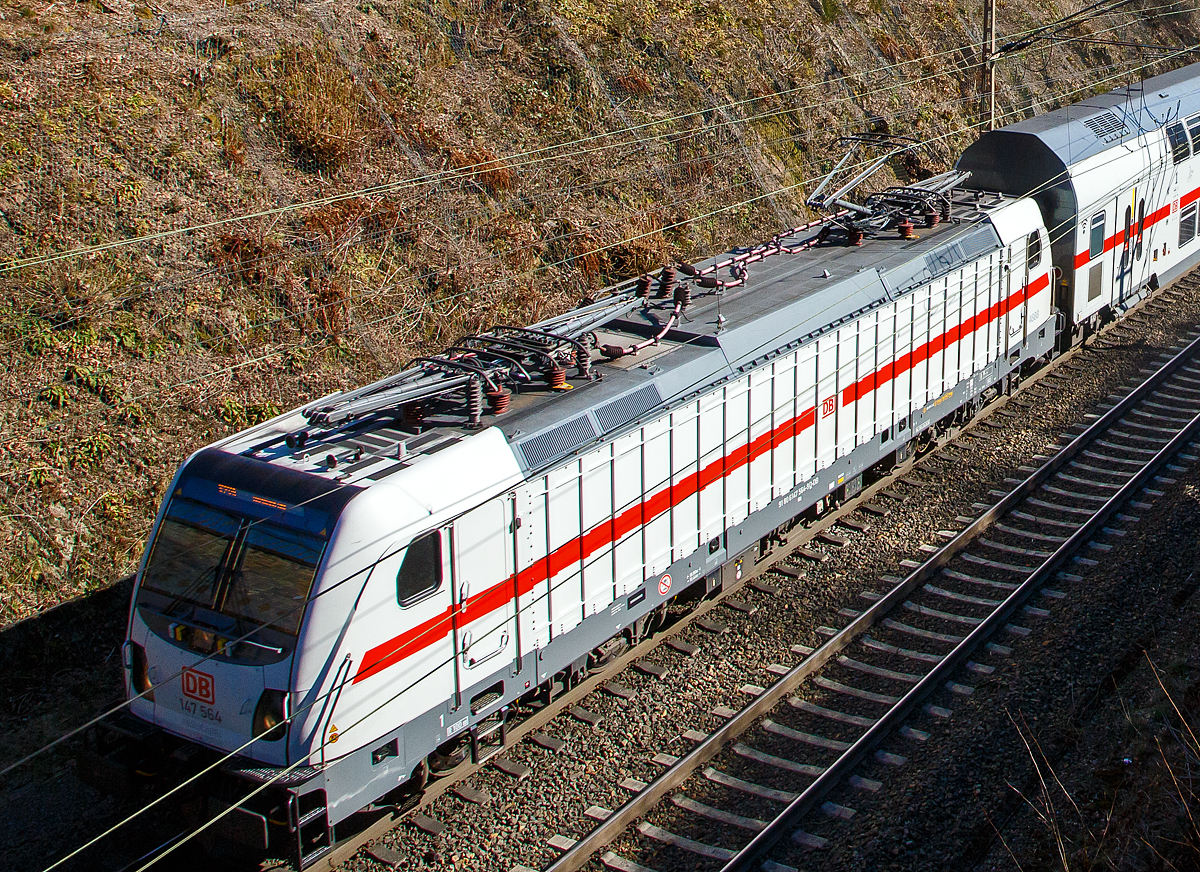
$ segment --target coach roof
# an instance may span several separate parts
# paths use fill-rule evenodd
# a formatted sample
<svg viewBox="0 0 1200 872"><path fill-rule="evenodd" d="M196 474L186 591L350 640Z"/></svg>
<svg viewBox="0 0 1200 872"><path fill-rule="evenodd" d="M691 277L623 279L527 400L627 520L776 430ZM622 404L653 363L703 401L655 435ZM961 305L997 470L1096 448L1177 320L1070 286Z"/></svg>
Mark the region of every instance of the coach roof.
<svg viewBox="0 0 1200 872"><path fill-rule="evenodd" d="M1020 166L1029 159L1055 165L1052 177L1118 145L1130 142L1200 111L1200 64L1193 64L1150 79L1089 98L1069 106L986 133L963 153L956 167L973 172L967 187L1001 191L1014 196L1027 195L1038 182L1021 179Z"/></svg>

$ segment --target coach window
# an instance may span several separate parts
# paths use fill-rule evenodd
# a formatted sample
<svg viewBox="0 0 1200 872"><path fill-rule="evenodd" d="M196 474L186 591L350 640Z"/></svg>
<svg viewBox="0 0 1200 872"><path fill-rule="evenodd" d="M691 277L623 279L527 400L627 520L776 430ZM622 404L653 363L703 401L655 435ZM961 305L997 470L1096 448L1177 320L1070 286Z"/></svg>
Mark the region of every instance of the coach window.
<svg viewBox="0 0 1200 872"><path fill-rule="evenodd" d="M1182 162L1189 158L1191 153L1187 134L1182 123L1175 123L1166 128L1167 135L1171 146L1174 160L1177 164Z"/></svg>
<svg viewBox="0 0 1200 872"><path fill-rule="evenodd" d="M1180 218L1179 229L1179 246L1181 247L1191 242L1196 237L1197 221L1197 204L1193 204L1182 210Z"/></svg>
<svg viewBox="0 0 1200 872"><path fill-rule="evenodd" d="M1040 264L1041 256L1041 242L1039 233L1036 231L1028 235L1026 252L1027 256L1027 268L1030 272Z"/></svg>
<svg viewBox="0 0 1200 872"><path fill-rule="evenodd" d="M440 586L442 579L442 553L440 532L434 531L413 541L408 547L397 576L397 597L401 606L411 605Z"/></svg>
<svg viewBox="0 0 1200 872"><path fill-rule="evenodd" d="M1186 122L1193 146L1193 152L1200 151L1200 113L1188 119Z"/></svg>
<svg viewBox="0 0 1200 872"><path fill-rule="evenodd" d="M1094 259L1103 253L1105 240L1105 213L1101 212L1093 216L1091 220L1090 236L1089 259Z"/></svg>

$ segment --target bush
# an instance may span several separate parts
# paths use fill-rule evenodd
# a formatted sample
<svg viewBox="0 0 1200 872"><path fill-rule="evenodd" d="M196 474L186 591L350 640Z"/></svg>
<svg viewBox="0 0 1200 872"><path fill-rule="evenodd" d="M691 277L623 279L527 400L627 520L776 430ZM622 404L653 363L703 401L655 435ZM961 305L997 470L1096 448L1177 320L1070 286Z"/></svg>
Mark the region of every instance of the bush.
<svg viewBox="0 0 1200 872"><path fill-rule="evenodd" d="M111 453L114 447L112 439L109 435L103 432L97 432L81 440L76 446L72 453L71 460L72 465L89 466L99 467Z"/></svg>
<svg viewBox="0 0 1200 872"><path fill-rule="evenodd" d="M350 75L328 47L320 46L315 50L307 47L287 46L265 64L244 66L240 76L243 84L272 120L279 134L303 170L332 175L358 153L363 143L362 105L359 92Z"/></svg>
<svg viewBox="0 0 1200 872"><path fill-rule="evenodd" d="M62 408L69 404L70 400L70 395L67 389L62 385L51 385L41 390L38 395L38 399L47 402L54 408Z"/></svg>
<svg viewBox="0 0 1200 872"><path fill-rule="evenodd" d="M252 236L223 230L212 243L210 250L214 262L234 279L246 286L253 287L261 285L277 271L281 246L273 240L262 236Z"/></svg>
<svg viewBox="0 0 1200 872"><path fill-rule="evenodd" d="M451 161L456 169L465 170L464 175L489 193L494 194L507 190L513 185L513 171L500 160L495 152L485 147L473 146L464 150L450 149Z"/></svg>

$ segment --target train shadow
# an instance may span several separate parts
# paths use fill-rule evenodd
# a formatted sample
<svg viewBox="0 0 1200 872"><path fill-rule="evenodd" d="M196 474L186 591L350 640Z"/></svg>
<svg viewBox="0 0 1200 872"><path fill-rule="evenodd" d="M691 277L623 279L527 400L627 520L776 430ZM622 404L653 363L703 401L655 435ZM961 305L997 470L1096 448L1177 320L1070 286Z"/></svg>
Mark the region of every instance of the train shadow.
<svg viewBox="0 0 1200 872"><path fill-rule="evenodd" d="M18 868L44 868L104 829L121 804L86 787L74 774L73 741L69 739L53 744L109 708L123 694L121 651L133 582L130 576L103 590L81 596L0 630L0 727L6 740L0 748L0 769L14 767L0 778L0 814L7 823L0 835L0 855Z"/></svg>
<svg viewBox="0 0 1200 872"><path fill-rule="evenodd" d="M9 739L0 750L0 768L6 767L99 714L122 694L121 655L133 580L130 576L107 588L77 598L0 630L0 728ZM11 778L21 779L16 770L0 786L4 790Z"/></svg>
<svg viewBox="0 0 1200 872"><path fill-rule="evenodd" d="M183 833L192 833L195 825L177 801L152 802L160 792L112 793L97 790L77 776L76 754L82 744L72 737L48 747L120 702L124 691L121 646L125 635L133 581L131 576L105 589L85 595L0 630L0 726L7 740L0 747L0 769L18 764L0 779L0 849L6 868L45 869L53 865L64 872L129 872L142 868ZM150 868L205 872L217 868L231 872L256 872L273 864L225 845L200 831ZM341 827L348 835L371 824L386 813L363 814Z"/></svg>

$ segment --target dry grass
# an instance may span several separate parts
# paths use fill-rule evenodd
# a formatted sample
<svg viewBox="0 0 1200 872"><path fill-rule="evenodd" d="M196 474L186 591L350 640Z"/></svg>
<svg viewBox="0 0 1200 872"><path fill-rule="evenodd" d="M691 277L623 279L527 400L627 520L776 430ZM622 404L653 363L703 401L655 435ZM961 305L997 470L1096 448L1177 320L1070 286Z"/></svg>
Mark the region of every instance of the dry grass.
<svg viewBox="0 0 1200 872"><path fill-rule="evenodd" d="M690 133L674 139L675 160L673 167L676 179L682 184L699 184L712 177L716 169L716 164L701 136Z"/></svg>
<svg viewBox="0 0 1200 872"><path fill-rule="evenodd" d="M240 78L248 92L273 121L283 141L294 155L300 168L309 172L334 175L362 152L365 140L364 112L361 102L361 95L350 74L329 47L319 44L315 49L307 46L286 45L269 59L243 62Z"/></svg>
<svg viewBox="0 0 1200 872"><path fill-rule="evenodd" d="M661 227L665 224L662 216L653 214L641 217L618 228L613 235L617 239L606 247L610 275L615 282L629 279L658 268L669 260L669 249Z"/></svg>
<svg viewBox="0 0 1200 872"><path fill-rule="evenodd" d="M894 64L908 59L909 55L899 43L888 33L884 31L879 31L875 35L879 50L890 62Z"/></svg>
<svg viewBox="0 0 1200 872"><path fill-rule="evenodd" d="M1063 780L1026 723L1012 719L1034 767L1037 789L1031 794L1018 793L1041 826L1044 866L1068 872L1099 872L1105 870L1159 869L1180 872L1200 868L1200 740L1197 736L1200 720L1170 688L1164 677L1147 656L1146 661L1160 694L1144 722L1135 723L1135 712L1125 713L1136 739L1127 754L1094 774L1105 787L1098 795L1083 799Z"/></svg>
<svg viewBox="0 0 1200 872"><path fill-rule="evenodd" d="M231 169L238 169L244 167L246 150L245 143L241 130L235 123L224 122L222 126L221 137L222 155L227 166Z"/></svg>
<svg viewBox="0 0 1200 872"><path fill-rule="evenodd" d="M357 243L382 245L392 242L408 245L416 242L417 234L411 217L401 201L387 198L372 200L360 197L352 197L308 211L303 218L306 229L319 235L322 245L327 249L334 249Z"/></svg>

